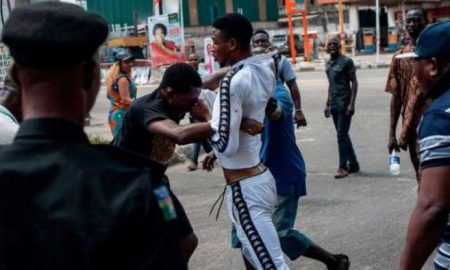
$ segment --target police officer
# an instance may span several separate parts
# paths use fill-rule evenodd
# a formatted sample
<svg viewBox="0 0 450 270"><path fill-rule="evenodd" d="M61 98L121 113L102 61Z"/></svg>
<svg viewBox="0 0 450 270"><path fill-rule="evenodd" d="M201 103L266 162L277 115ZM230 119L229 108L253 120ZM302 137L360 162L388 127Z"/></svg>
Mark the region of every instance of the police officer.
<svg viewBox="0 0 450 270"><path fill-rule="evenodd" d="M82 127L85 118L93 105L99 89L99 64L95 53L108 36L108 26L104 19L75 5L57 2L41 2L14 9L3 30L2 40L9 48L15 62L11 71L12 78L21 89L23 121L12 145L0 147L0 269L187 269L183 259L176 224L176 216L169 189L161 183L161 175L154 163L151 170L146 167L149 161L110 146L91 146Z"/></svg>

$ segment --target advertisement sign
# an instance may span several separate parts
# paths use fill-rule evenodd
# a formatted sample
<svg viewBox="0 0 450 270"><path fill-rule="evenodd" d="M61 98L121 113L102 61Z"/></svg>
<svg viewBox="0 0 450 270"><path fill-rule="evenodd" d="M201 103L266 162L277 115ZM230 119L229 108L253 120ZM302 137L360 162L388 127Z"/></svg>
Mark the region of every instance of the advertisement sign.
<svg viewBox="0 0 450 270"><path fill-rule="evenodd" d="M182 30L180 24L180 19L177 13L170 13L172 14L167 14L150 17L148 19L149 38L152 67L158 67L163 65L167 65L180 62L186 62L186 57L184 51L184 38L182 34Z"/></svg>
<svg viewBox="0 0 450 270"><path fill-rule="evenodd" d="M205 69L207 73L211 74L215 72L215 70L217 70L219 65L218 64L215 60L213 55L212 52L213 41L212 38L205 38L204 41L204 53Z"/></svg>
<svg viewBox="0 0 450 270"><path fill-rule="evenodd" d="M7 75L12 64L12 59L6 46L3 45L5 44L0 43L0 82L3 83L6 75Z"/></svg>

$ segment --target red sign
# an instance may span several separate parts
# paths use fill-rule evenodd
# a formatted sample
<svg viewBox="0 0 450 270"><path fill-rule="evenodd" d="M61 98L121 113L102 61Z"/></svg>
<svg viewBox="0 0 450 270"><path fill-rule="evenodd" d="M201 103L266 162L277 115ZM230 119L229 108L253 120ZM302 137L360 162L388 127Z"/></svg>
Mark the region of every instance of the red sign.
<svg viewBox="0 0 450 270"><path fill-rule="evenodd" d="M297 2L294 0L286 0L285 3L286 14L288 15L298 12L297 6Z"/></svg>

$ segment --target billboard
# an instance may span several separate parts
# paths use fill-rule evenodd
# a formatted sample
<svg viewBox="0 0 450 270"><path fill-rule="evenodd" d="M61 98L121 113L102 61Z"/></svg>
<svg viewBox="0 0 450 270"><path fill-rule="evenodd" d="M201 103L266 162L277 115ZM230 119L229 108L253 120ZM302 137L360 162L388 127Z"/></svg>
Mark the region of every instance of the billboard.
<svg viewBox="0 0 450 270"><path fill-rule="evenodd" d="M3 43L0 43L0 81L3 85L4 80L6 76L9 72L10 68L12 64L12 59L6 46L5 47Z"/></svg>
<svg viewBox="0 0 450 270"><path fill-rule="evenodd" d="M184 62L187 60L184 51L184 40L180 23L180 19L177 13L170 13L172 14L167 14L150 17L148 19L149 38L151 59L152 67L158 67L164 65L168 65L173 63Z"/></svg>
<svg viewBox="0 0 450 270"><path fill-rule="evenodd" d="M213 57L212 50L213 42L212 38L205 38L204 41L204 55L205 69L208 74L210 74L214 73L217 68L218 64L215 60L214 55Z"/></svg>

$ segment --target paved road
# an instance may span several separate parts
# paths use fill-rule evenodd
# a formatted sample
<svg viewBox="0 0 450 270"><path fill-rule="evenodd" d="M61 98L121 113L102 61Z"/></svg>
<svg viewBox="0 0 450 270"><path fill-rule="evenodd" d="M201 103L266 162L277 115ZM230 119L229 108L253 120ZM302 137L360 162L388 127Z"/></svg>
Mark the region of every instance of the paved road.
<svg viewBox="0 0 450 270"><path fill-rule="evenodd" d="M308 235L318 244L333 252L348 254L352 262L351 269L362 270L380 270L395 269L403 243L409 216L415 201L416 183L407 155L402 152L402 173L397 178L388 174L386 142L389 96L383 92L387 70L366 70L358 72L360 87L355 115L351 130L351 134L362 169L362 173L340 180L332 179L337 166L337 145L331 120L323 118L323 110L327 86L326 78L323 73L299 73L304 110L308 121L308 127L297 131L297 140L306 160L308 172L308 196L301 198L296 227ZM200 240L200 245L191 262L191 269L243 269L240 254L229 249L229 222L224 208L218 221L208 215L209 209L222 189L224 181L219 168L212 173L200 172L188 173L183 165L169 169L168 174L175 191L184 205ZM326 269L323 265L309 259L302 259L289 263L291 269Z"/></svg>
<svg viewBox="0 0 450 270"><path fill-rule="evenodd" d="M338 163L336 136L332 121L323 117L323 110L326 96L327 82L323 72L307 72L299 74L304 109L308 122L308 127L297 130L297 141L305 158L308 171L308 196L301 198L296 227L309 236L315 242L332 252L349 254L352 264L351 270L384 270L395 269L404 240L408 219L415 201L416 183L408 157L405 153L401 153L402 173L397 177L390 176L388 172L388 154L385 146L388 125L389 95L383 92L387 73L386 69L358 71L360 89L358 94L356 112L351 129L351 135L362 169L361 173L339 180L332 179ZM239 252L231 250L229 246L229 232L230 224L225 209L222 210L219 220L208 216L209 209L223 189L224 183L220 169L210 173L200 171L188 173L184 164L169 169L168 174L175 192L183 203L199 238L200 244L190 263L190 269L214 270L243 269ZM100 95L93 112L94 122L102 123L108 107L103 91ZM309 259L302 259L289 263L291 269L307 269L311 270L326 269L323 265ZM87 130L92 133L105 134L105 127L100 124ZM150 89L143 89L141 93L146 93Z"/></svg>

